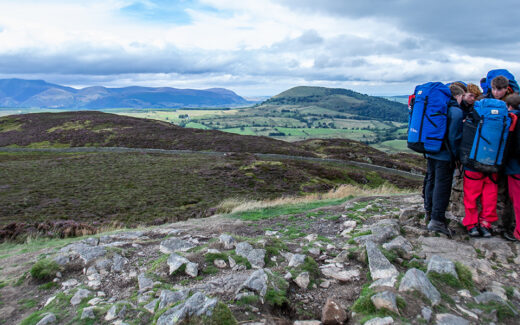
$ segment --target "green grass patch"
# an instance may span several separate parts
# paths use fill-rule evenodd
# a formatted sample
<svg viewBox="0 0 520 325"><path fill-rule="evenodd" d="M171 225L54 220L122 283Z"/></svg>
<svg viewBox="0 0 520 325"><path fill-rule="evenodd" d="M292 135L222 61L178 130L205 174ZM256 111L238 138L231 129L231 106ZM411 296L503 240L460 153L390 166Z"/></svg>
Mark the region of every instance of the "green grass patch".
<svg viewBox="0 0 520 325"><path fill-rule="evenodd" d="M472 277L472 274L468 267L459 262L455 262L455 266L458 277L461 284L463 288L470 290L474 290L474 285Z"/></svg>
<svg viewBox="0 0 520 325"><path fill-rule="evenodd" d="M275 207L262 209L257 209L249 211L235 213L228 215L229 217L236 218L244 220L249 220L254 221L258 220L269 219L281 216L286 215L303 213L309 210L325 206L336 206L341 204L345 202L345 199L331 199L329 200L324 200L307 203L297 204L283 205Z"/></svg>
<svg viewBox="0 0 520 325"><path fill-rule="evenodd" d="M35 263L30 270L30 273L32 277L38 280L44 280L53 278L58 271L60 270L60 266L54 261L49 259L42 259Z"/></svg>
<svg viewBox="0 0 520 325"><path fill-rule="evenodd" d="M18 303L22 309L29 309L33 308L38 305L37 304L38 302L34 299L28 298L30 299L22 299L18 301Z"/></svg>
<svg viewBox="0 0 520 325"><path fill-rule="evenodd" d="M247 305L253 305L257 304L260 300L258 296L256 295L248 295L241 297L238 301L237 299L236 305L240 306Z"/></svg>
<svg viewBox="0 0 520 325"><path fill-rule="evenodd" d="M435 272L431 272L427 274L427 276L439 289L443 287L442 286L446 285L451 287L455 289L459 289L463 287L460 281L456 277L451 274L447 274L447 273L442 274Z"/></svg>
<svg viewBox="0 0 520 325"><path fill-rule="evenodd" d="M40 290L50 290L59 287L57 283L53 282L48 282L43 284L38 287Z"/></svg>
<svg viewBox="0 0 520 325"><path fill-rule="evenodd" d="M359 298L356 300L352 306L352 310L357 313L364 314L372 314L376 312L376 309L370 298L376 293L373 290L369 288L369 284L368 283L363 286Z"/></svg>
<svg viewBox="0 0 520 325"><path fill-rule="evenodd" d="M483 304L472 303L472 301L466 305L471 308L476 308L485 312L490 313L496 310L498 319L501 323L505 319L509 319L517 317L513 311L513 307L506 303L504 305L498 302L493 301Z"/></svg>
<svg viewBox="0 0 520 325"><path fill-rule="evenodd" d="M203 274L210 275L218 274L219 271L218 268L213 265L207 265L202 271Z"/></svg>
<svg viewBox="0 0 520 325"><path fill-rule="evenodd" d="M149 264L148 272L153 272L155 271L162 266L166 264L167 260L168 259L170 255L168 254L164 254L162 255L156 259L151 261Z"/></svg>

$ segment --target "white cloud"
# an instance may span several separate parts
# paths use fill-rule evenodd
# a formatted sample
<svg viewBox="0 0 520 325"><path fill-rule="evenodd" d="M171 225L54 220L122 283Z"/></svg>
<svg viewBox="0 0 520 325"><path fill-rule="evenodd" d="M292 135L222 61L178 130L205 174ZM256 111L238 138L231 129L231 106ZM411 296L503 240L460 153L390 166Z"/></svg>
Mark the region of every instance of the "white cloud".
<svg viewBox="0 0 520 325"><path fill-rule="evenodd" d="M146 14L140 20L124 11L129 5L140 3L157 12L165 2L118 0L67 1L63 0L38 1L22 0L16 1L0 0L0 76L5 77L39 78L69 85L90 85L125 86L129 84L200 88L227 87L245 95L273 94L301 84L351 88L368 93L408 93L414 84L434 80L447 81L459 79L476 82L490 69L500 67L509 69L516 74L520 73L520 64L516 56L520 46L513 36L510 42L499 42L503 37L498 28L489 31L489 35L481 28L474 34L470 25L460 25L459 21L467 24L469 18L458 12L448 11L441 16L408 17L412 13L401 9L410 4L407 0L394 7L385 1L374 4L331 1L303 1L201 0L199 4L187 1L181 11L190 19L182 24L164 20L146 20ZM474 24L490 12L479 11L479 3L471 2L472 11L467 12ZM441 0L438 5L430 4L428 9L433 14L444 4ZM415 29L409 28L420 19L425 23ZM519 11L514 7L511 12Z"/></svg>

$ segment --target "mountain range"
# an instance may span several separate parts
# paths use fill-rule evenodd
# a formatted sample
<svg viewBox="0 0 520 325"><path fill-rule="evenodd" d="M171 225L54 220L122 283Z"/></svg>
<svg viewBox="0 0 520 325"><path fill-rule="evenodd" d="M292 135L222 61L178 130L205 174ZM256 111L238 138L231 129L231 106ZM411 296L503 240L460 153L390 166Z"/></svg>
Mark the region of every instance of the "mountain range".
<svg viewBox="0 0 520 325"><path fill-rule="evenodd" d="M252 103L230 90L222 88L214 88L202 90L188 89L179 89L167 87L145 87L133 86L121 88L108 88L101 86L96 86L79 89L54 84L41 80L7 79L0 79L0 107L12 107L23 108L30 107L53 108L80 109L127 108L150 108L211 107L244 106Z"/></svg>

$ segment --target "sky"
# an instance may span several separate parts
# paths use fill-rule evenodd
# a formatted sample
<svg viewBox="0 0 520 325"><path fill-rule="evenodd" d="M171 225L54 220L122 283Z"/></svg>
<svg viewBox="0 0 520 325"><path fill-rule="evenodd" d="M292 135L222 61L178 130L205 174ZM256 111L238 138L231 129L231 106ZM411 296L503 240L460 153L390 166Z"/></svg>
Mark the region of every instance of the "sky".
<svg viewBox="0 0 520 325"><path fill-rule="evenodd" d="M123 87L131 85L202 89L217 87L227 88L243 96L270 96L299 85L346 88L372 95L403 95L412 93L415 85L431 81L448 82L458 80L477 83L490 69L507 68L520 79L520 3L513 1L452 0L448 1L393 0L180 0L176 1L158 0L0 0L0 78L42 79L50 82L79 88L89 86Z"/></svg>

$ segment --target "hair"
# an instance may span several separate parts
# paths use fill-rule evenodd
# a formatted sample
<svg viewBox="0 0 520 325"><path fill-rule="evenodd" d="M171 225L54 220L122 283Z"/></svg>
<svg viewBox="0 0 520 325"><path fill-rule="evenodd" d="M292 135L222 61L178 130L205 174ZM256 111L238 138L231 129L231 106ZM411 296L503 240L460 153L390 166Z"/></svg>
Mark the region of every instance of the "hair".
<svg viewBox="0 0 520 325"><path fill-rule="evenodd" d="M508 107L512 105L513 109L518 110L520 109L520 95L516 93L514 93L508 96L507 97L505 101Z"/></svg>
<svg viewBox="0 0 520 325"><path fill-rule="evenodd" d="M449 86L452 96L455 97L460 95L464 95L465 92L463 88L459 87L458 85L452 84Z"/></svg>
<svg viewBox="0 0 520 325"><path fill-rule="evenodd" d="M451 83L450 87L452 85L458 86L466 92L468 91L467 87L463 83L459 81L454 81L456 82Z"/></svg>
<svg viewBox="0 0 520 325"><path fill-rule="evenodd" d="M482 95L482 93L480 89L476 84L470 83L469 83L467 87L467 92L471 93L475 95L475 98L477 98Z"/></svg>
<svg viewBox="0 0 520 325"><path fill-rule="evenodd" d="M500 75L494 78L491 83L492 88L501 89L507 88L509 85L509 80L505 77Z"/></svg>

